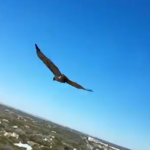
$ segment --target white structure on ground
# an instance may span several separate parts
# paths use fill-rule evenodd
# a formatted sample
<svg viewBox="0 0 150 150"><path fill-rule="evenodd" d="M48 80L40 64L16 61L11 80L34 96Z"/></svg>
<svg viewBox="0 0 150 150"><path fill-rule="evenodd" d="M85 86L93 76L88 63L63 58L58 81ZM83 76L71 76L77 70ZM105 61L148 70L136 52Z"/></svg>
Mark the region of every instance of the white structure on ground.
<svg viewBox="0 0 150 150"><path fill-rule="evenodd" d="M23 144L20 142L18 143L14 143L14 145L17 145L15 146L26 148L26 150L32 150L32 147L31 146L27 144Z"/></svg>

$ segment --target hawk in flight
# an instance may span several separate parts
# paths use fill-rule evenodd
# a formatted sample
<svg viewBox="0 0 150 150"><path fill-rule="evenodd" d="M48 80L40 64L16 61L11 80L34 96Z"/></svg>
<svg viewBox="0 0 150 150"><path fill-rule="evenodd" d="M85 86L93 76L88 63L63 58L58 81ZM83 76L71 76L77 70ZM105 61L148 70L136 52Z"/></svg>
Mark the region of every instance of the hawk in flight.
<svg viewBox="0 0 150 150"><path fill-rule="evenodd" d="M83 87L77 83L70 80L68 77L61 73L57 66L49 59L42 53L40 49L37 45L36 43L35 46L37 55L41 60L52 72L54 74L53 81L57 81L61 83L67 83L72 86L77 87L75 88L86 90L92 92L93 92L92 90L88 89L87 89Z"/></svg>

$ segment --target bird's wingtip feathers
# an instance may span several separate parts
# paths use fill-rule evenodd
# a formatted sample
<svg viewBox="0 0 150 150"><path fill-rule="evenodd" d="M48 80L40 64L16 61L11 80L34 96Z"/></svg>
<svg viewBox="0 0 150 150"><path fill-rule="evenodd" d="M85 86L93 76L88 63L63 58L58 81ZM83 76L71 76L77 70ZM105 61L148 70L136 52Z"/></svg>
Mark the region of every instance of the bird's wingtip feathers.
<svg viewBox="0 0 150 150"><path fill-rule="evenodd" d="M87 91L92 92L94 91L90 89L86 89Z"/></svg>
<svg viewBox="0 0 150 150"><path fill-rule="evenodd" d="M35 47L37 51L41 51L40 50L36 43L35 42Z"/></svg>
<svg viewBox="0 0 150 150"><path fill-rule="evenodd" d="M37 44L35 42L35 47L38 48Z"/></svg>

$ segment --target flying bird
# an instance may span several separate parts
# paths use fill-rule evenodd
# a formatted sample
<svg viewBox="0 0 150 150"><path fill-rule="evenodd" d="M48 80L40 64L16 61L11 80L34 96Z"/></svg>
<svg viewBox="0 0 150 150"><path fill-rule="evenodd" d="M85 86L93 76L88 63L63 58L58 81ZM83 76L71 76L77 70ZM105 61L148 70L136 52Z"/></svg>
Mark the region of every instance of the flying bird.
<svg viewBox="0 0 150 150"><path fill-rule="evenodd" d="M87 89L83 87L77 83L73 81L71 81L68 77L61 73L57 66L48 58L42 53L40 49L37 45L36 43L35 46L37 55L41 60L51 71L54 75L53 80L53 81L57 81L61 83L68 83L70 85L76 87L74 88L82 89L87 91L94 92L90 89Z"/></svg>

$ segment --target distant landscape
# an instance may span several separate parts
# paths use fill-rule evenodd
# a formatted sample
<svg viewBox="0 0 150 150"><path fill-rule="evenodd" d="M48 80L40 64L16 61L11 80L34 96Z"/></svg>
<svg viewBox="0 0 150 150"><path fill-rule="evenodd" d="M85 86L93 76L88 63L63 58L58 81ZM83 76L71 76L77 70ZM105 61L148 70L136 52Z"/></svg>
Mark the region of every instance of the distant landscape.
<svg viewBox="0 0 150 150"><path fill-rule="evenodd" d="M0 150L130 150L128 149L111 143L91 136L72 129L57 124L45 119L22 111L3 104L0 104Z"/></svg>

